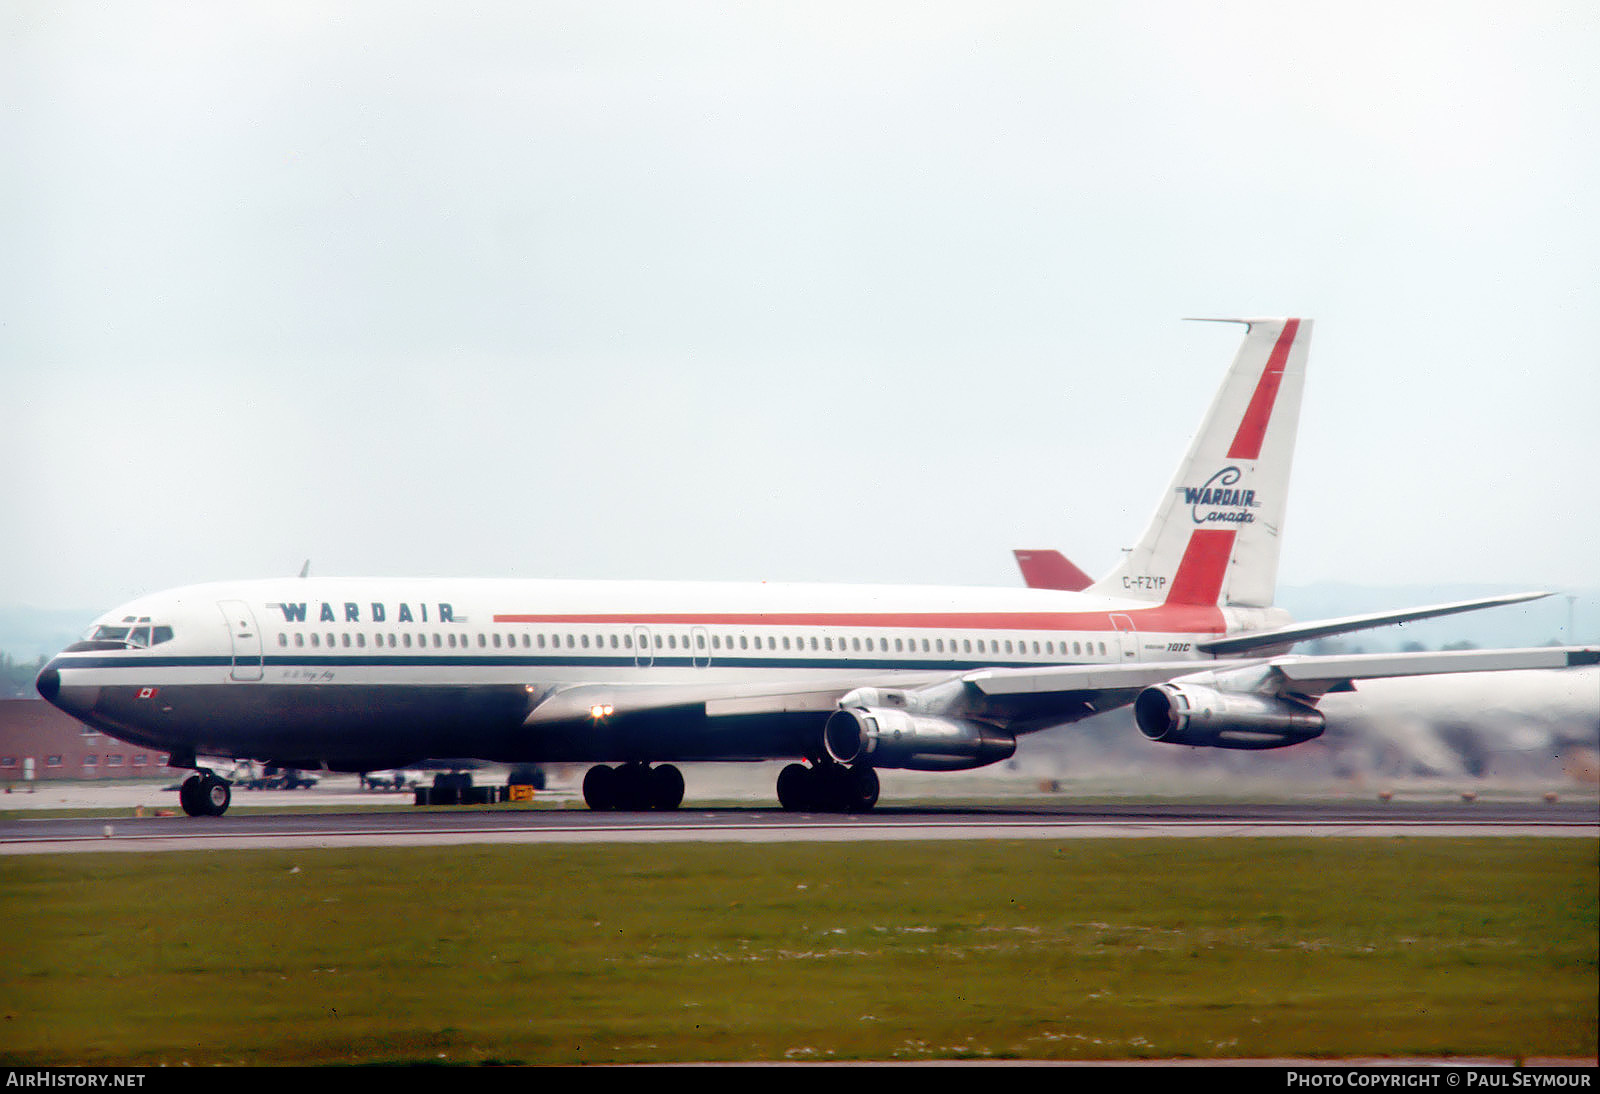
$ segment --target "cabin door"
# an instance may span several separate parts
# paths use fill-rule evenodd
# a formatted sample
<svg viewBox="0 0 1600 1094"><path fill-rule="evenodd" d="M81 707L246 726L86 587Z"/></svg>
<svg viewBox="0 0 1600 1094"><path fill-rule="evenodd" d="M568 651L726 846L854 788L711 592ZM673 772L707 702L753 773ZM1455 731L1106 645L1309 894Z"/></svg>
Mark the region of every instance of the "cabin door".
<svg viewBox="0 0 1600 1094"><path fill-rule="evenodd" d="M234 600L218 602L219 609L227 621L232 645L232 657L231 678L236 681L260 681L263 677L263 643L251 609L245 601Z"/></svg>
<svg viewBox="0 0 1600 1094"><path fill-rule="evenodd" d="M1111 616L1111 620L1116 630L1120 644L1122 660L1126 662L1136 661L1138 657L1138 635L1133 620L1127 615L1116 614Z"/></svg>

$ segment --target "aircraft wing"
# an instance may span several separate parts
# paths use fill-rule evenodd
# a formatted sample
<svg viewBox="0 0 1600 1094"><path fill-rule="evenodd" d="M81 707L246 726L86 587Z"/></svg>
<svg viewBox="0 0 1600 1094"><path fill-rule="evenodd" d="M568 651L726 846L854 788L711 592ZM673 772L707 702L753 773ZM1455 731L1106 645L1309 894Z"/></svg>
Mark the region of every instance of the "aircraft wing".
<svg viewBox="0 0 1600 1094"><path fill-rule="evenodd" d="M1036 669L988 669L966 674L960 678L985 697L1001 703L1022 696L1041 698L1053 695L1110 696L1169 682L1197 681L1239 691L1288 693L1300 696L1320 696L1329 692L1354 690L1356 680L1471 672L1561 668L1600 663L1600 647L1542 647L1538 648L1325 656L1283 656L1272 658L1142 663L1105 666L1055 666Z"/></svg>
<svg viewBox="0 0 1600 1094"><path fill-rule="evenodd" d="M1210 712L1220 725L1251 706L1279 704L1272 717L1286 717L1312 709L1325 693L1353 691L1360 680L1492 671L1566 668L1600 663L1600 647L1547 647L1527 649L1454 651L1338 656L1306 656L1114 665L980 670L959 679L976 694L965 703L968 714L1009 724L1014 732L1026 733L1134 702L1148 689L1183 698L1174 702L1184 709L1198 709L1212 703L1217 709Z"/></svg>
<svg viewBox="0 0 1600 1094"><path fill-rule="evenodd" d="M707 718L805 713L824 716L844 706L884 704L941 715L975 718L1007 726L1014 733L1027 733L1135 702L1141 693L1158 685L1313 706L1326 693L1354 690L1359 680L1488 671L1561 668L1600 663L1600 647L1550 647L1527 649L1263 658L985 669L911 677L866 677L800 688L769 683L632 685L586 684L559 688L537 700L523 723L531 727L702 706Z"/></svg>
<svg viewBox="0 0 1600 1094"><path fill-rule="evenodd" d="M1475 672L1565 668L1600 664L1600 647L1543 647L1535 648L1404 653L1272 659L1269 665L1287 689L1298 695L1319 696L1332 692L1355 690L1355 682L1362 680Z"/></svg>
<svg viewBox="0 0 1600 1094"><path fill-rule="evenodd" d="M1311 639L1492 607L1519 603L1547 597L1551 593L1535 592L1507 595L1429 606L1315 621L1268 630L1244 633L1195 643L1199 650L1216 655L1238 654L1284 646Z"/></svg>

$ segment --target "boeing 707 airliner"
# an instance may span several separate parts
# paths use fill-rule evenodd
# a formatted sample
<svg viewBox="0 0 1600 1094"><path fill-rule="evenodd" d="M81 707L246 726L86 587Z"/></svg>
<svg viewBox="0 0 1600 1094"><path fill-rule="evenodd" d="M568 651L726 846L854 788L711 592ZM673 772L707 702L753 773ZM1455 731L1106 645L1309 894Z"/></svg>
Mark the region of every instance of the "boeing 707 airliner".
<svg viewBox="0 0 1600 1094"><path fill-rule="evenodd" d="M1131 703L1137 726L1153 742L1255 750L1295 745L1324 733L1321 696L1378 677L1593 664L1600 650L1580 648L1303 658L1287 653L1298 641L1536 598L1527 593L1297 625L1272 604L1311 321L1252 319L1224 383L1145 533L1114 571L1082 590L520 580L297 578L193 586L143 597L109 612L43 669L36 685L45 699L104 733L169 754L171 767L195 769L179 791L189 815L221 815L231 799L229 784L205 766L206 757L247 758L294 768L368 772L450 755L503 763L591 762L582 790L591 809L676 809L684 793L678 762L791 759L777 779L777 799L788 810L868 810L878 801L880 768L954 772L1008 759L1022 736Z"/></svg>

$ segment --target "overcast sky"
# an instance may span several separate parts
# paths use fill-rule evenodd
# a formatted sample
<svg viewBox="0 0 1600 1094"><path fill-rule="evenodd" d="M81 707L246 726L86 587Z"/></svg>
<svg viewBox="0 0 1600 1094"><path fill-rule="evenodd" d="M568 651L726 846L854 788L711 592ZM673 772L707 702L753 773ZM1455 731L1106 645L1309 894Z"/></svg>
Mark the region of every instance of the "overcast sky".
<svg viewBox="0 0 1600 1094"><path fill-rule="evenodd" d="M1600 6L1577 3L803 3L109 3L9 0L0 24L0 603L105 608L141 592L203 580L315 573L1015 584L1011 547L1054 546L1098 574L1141 532L1236 348L1238 329L1181 316L1294 314L1316 319L1281 578L1286 582L1489 583L1510 589L1594 586L1600 578Z"/></svg>

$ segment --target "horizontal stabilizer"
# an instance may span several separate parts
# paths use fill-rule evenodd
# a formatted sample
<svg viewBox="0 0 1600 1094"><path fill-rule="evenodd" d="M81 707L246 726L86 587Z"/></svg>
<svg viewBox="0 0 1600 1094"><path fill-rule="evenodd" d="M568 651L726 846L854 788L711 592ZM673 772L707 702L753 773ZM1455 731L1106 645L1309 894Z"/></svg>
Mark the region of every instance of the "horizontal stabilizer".
<svg viewBox="0 0 1600 1094"><path fill-rule="evenodd" d="M1552 595L1544 591L1509 595L1394 611L1351 616L1292 625L1270 630L1252 632L1199 642L1195 646L1201 651L1215 655L1235 655L1287 645L1302 641L1401 623L1535 600Z"/></svg>
<svg viewBox="0 0 1600 1094"><path fill-rule="evenodd" d="M1094 580L1058 551L1051 549L1014 549L1013 553L1028 587L1066 591L1081 591L1090 587Z"/></svg>

